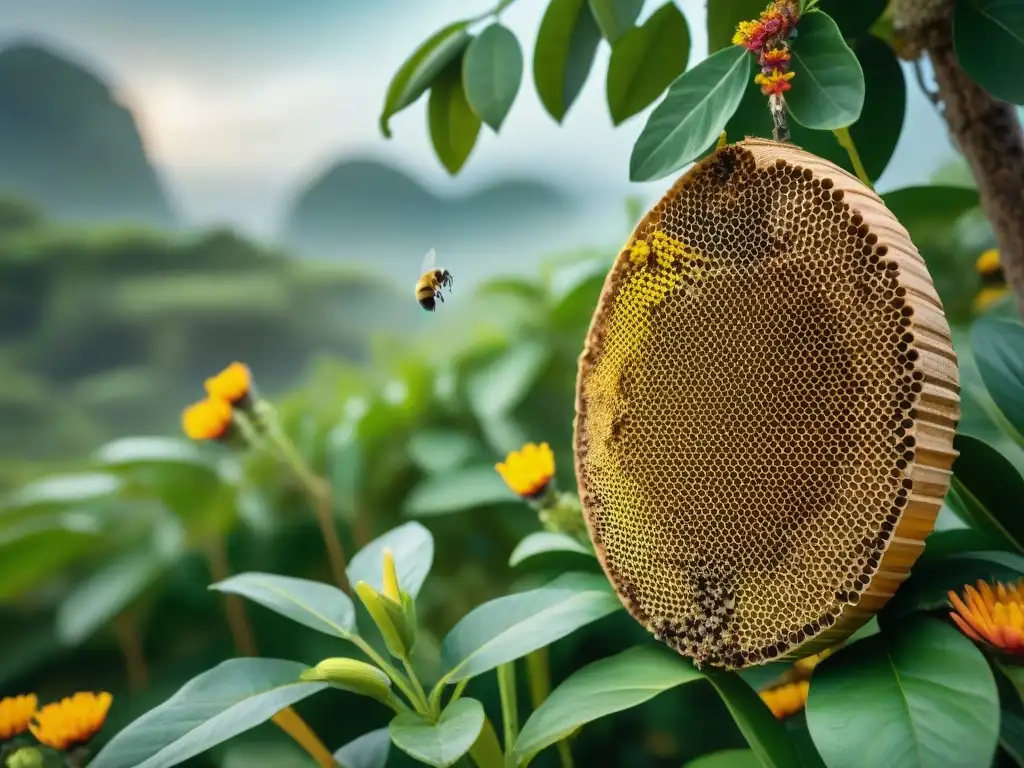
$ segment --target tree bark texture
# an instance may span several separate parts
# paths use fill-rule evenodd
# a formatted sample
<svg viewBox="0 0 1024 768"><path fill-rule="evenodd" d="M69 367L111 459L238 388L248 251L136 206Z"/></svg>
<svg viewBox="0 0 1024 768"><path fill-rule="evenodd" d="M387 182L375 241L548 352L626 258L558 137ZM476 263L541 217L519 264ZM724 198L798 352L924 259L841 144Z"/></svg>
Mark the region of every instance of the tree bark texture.
<svg viewBox="0 0 1024 768"><path fill-rule="evenodd" d="M978 188L982 210L991 224L1007 281L1015 296L1019 313L1024 315L1024 134L1014 106L994 98L964 72L956 58L952 34L953 0L893 0L894 28L900 39L900 57L913 60L925 52L931 60L944 117L954 141L968 163Z"/></svg>

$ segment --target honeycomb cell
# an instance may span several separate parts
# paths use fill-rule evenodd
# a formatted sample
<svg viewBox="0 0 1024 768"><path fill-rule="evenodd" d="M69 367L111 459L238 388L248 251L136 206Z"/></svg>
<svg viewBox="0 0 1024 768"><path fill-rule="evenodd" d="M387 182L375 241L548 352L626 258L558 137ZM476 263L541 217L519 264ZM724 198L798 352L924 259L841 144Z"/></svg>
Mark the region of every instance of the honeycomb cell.
<svg viewBox="0 0 1024 768"><path fill-rule="evenodd" d="M603 566L628 611L657 637L699 664L735 668L818 652L848 635L880 609L907 575L933 525L949 481L959 404L956 360L942 308L923 262L904 230L874 194L842 169L790 145L749 139L717 151L684 175L641 221L607 276L580 362L575 439L577 477L588 528Z"/></svg>

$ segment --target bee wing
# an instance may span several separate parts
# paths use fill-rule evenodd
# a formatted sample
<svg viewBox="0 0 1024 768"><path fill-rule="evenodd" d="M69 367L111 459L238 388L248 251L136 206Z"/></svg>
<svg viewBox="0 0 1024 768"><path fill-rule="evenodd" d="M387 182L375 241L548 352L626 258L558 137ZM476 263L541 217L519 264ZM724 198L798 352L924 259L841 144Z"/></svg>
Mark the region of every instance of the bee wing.
<svg viewBox="0 0 1024 768"><path fill-rule="evenodd" d="M431 248L424 257L420 271L422 275L434 268L436 261L436 253L435 249Z"/></svg>

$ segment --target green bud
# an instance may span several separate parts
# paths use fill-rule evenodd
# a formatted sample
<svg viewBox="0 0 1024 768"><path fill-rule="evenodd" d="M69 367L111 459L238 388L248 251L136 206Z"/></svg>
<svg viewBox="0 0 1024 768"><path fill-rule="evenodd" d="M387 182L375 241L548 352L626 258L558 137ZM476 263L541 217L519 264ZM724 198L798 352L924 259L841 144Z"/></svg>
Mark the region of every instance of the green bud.
<svg viewBox="0 0 1024 768"><path fill-rule="evenodd" d="M42 753L34 747L24 747L15 752L8 757L6 762L7 768L42 768L44 762Z"/></svg>
<svg viewBox="0 0 1024 768"><path fill-rule="evenodd" d="M581 534L586 530L578 497L570 493L557 493L548 497L538 511L539 519L547 530L572 535Z"/></svg>
<svg viewBox="0 0 1024 768"><path fill-rule="evenodd" d="M390 653L397 658L407 659L413 646L414 637L402 605L380 594L365 582L361 581L356 584L355 589L357 594L381 632Z"/></svg>
<svg viewBox="0 0 1024 768"><path fill-rule="evenodd" d="M333 687L350 691L373 698L384 703L390 697L391 681L387 674L375 666L361 661L347 658L330 658L322 661L314 667L303 671L300 676L300 680L308 682L327 682Z"/></svg>
<svg viewBox="0 0 1024 768"><path fill-rule="evenodd" d="M403 613L406 638L409 653L411 654L415 646L417 632L418 626L414 599L407 593L403 591L400 593L401 599L401 606Z"/></svg>

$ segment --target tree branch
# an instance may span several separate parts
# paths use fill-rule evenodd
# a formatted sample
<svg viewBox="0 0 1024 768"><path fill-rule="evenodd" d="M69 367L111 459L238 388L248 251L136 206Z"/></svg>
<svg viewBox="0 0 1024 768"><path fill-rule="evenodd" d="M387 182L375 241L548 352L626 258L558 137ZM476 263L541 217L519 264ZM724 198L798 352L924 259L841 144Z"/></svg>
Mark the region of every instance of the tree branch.
<svg viewBox="0 0 1024 768"><path fill-rule="evenodd" d="M952 36L952 0L895 0L893 7L894 27L902 40L901 57L914 59L923 52L928 55L932 63L939 98L944 106L943 115L954 142L968 163L978 187L982 209L992 226L1007 280L1017 299L1018 311L1024 316L1024 214L1024 133L1013 106L992 97L963 71L955 54Z"/></svg>

